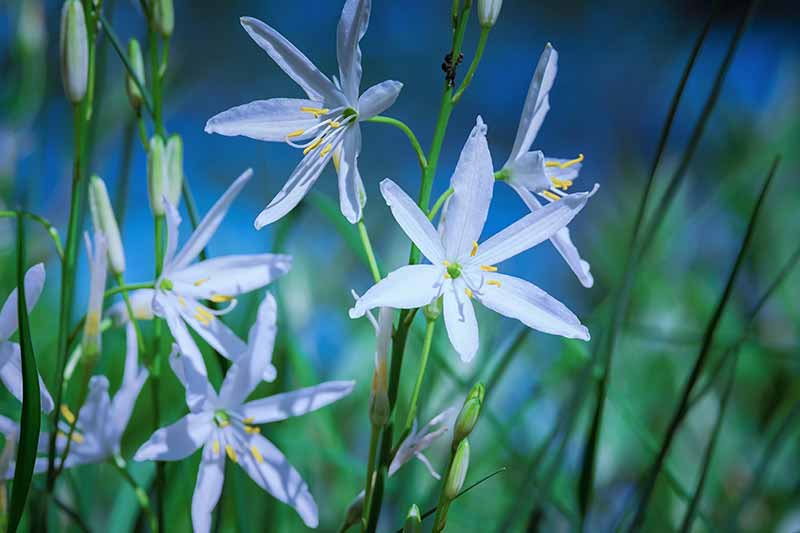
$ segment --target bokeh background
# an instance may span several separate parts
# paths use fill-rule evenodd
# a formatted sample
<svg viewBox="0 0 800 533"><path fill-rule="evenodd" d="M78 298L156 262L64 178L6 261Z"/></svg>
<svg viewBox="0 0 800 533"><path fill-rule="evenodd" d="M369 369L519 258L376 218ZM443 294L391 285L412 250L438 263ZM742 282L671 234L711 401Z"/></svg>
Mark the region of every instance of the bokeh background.
<svg viewBox="0 0 800 533"><path fill-rule="evenodd" d="M267 393L333 379L358 379L353 395L321 412L269 426L266 432L303 474L319 504L322 531L336 530L346 507L363 486L368 436L367 400L375 340L369 323L349 320L350 288L362 292L372 284L370 274L330 206L338 205L335 175L329 168L315 186L315 195L284 221L255 233L251 223L300 159L289 146L204 134L204 122L216 112L252 100L302 93L247 36L237 21L242 14L260 18L282 32L328 74L336 71L335 32L342 1L231 1L224 2L176 2L176 30L171 42L164 109L167 129L184 136L186 173L202 213L247 166L256 173L209 246L211 255L282 250L295 256L293 271L274 286L280 301L279 383L258 390ZM700 344L700 337L730 270L762 180L777 153L784 157L715 347L718 354L741 334L746 314L799 242L800 28L795 2L764 0L741 43L685 182L637 278L611 375L589 531L610 531L633 494L635 479L650 462ZM444 191L462 144L479 113L486 122L496 169L510 150L529 80L544 44L551 41L561 55L550 111L535 146L557 157L586 156L578 188L602 187L571 227L574 241L593 268L595 287L584 290L548 243L513 259L503 269L530 279L575 310L598 339L606 322L607 302L625 261L631 225L669 104L692 45L710 10L710 2L634 1L603 2L507 0L476 76L452 118L433 194ZM449 515L452 531L565 531L577 527L577 477L594 400L583 401L571 431L556 430L589 359L592 345L522 331L519 324L480 309L481 350L472 365L461 364L440 328L422 397L421 422L462 399L474 381L488 382L488 406L473 436L469 482L503 467L507 469L456 502ZM800 529L799 399L800 275L790 277L759 316L754 334L742 347L732 399L721 432L696 530L720 530L735 510L742 530L794 532ZM24 205L66 230L72 150L71 112L62 92L58 61L59 1L2 0L0 12L0 208ZM369 29L362 43L365 87L389 78L405 83L401 96L387 114L407 121L427 148L435 123L442 83L441 62L450 44L449 2L375 0ZM147 201L145 159L124 90L124 70L106 38L100 41L95 132L90 169L103 177L123 206L129 282L152 279L152 220ZM409 244L392 220L377 188L388 176L414 192L419 181L417 161L401 132L380 124L366 124L360 167L369 198L364 216L384 272L405 263ZM135 495L111 468L103 465L76 468L59 490L95 531L128 531L138 526ZM689 82L656 184L664 184L674 169L713 82L743 4L724 1ZM229 465L219 513L219 531L295 531L303 526L293 512L258 489L240 470ZM53 389L59 265L42 229L31 225L28 264L45 261L49 280L32 317L35 348L44 381ZM676 483L691 492L696 482L700 458L718 410L721 387L717 383L692 412L668 458ZM396 530L411 502L426 510L435 504L436 486L416 460L391 480L381 530ZM199 456L167 467L169 531L189 531L189 509ZM654 532L676 529L687 500L662 479L646 527ZM120 37L146 39L145 22L134 1L105 0L105 10ZM512 190L498 184L485 236L496 232L527 212ZM0 299L15 285L14 223L0 218ZM126 458L151 434L149 397L142 395L123 443ZM114 388L121 374L123 332L110 331L99 371L109 373ZM168 422L185 413L180 387L168 371L164 385ZM406 358L400 413L416 372L421 334L416 328ZM228 323L245 335L258 299L244 298ZM427 453L435 467L444 471L448 444L444 438ZM77 293L78 312L86 306L88 272L81 265ZM20 406L2 390L2 413L17 418ZM135 476L147 485L153 477L152 465L133 465ZM479 32L474 20L464 49L468 64ZM502 355L515 341L523 344L512 358ZM63 518L64 531L76 527Z"/></svg>

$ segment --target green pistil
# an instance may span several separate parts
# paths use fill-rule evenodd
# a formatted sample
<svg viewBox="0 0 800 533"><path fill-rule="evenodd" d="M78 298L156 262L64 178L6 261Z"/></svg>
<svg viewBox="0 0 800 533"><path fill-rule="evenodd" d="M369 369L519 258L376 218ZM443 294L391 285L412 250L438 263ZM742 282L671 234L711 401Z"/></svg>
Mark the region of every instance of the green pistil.
<svg viewBox="0 0 800 533"><path fill-rule="evenodd" d="M461 274L461 266L458 264L449 264L447 267L447 272L451 279L457 279Z"/></svg>
<svg viewBox="0 0 800 533"><path fill-rule="evenodd" d="M228 414L223 410L216 410L214 416L214 421L217 426L222 428L230 424L230 418Z"/></svg>
<svg viewBox="0 0 800 533"><path fill-rule="evenodd" d="M173 282L170 280L165 278L161 280L159 287L160 289L168 291L173 289Z"/></svg>
<svg viewBox="0 0 800 533"><path fill-rule="evenodd" d="M351 116L358 116L358 112L355 109L351 108L346 108L343 112L342 116L344 120L348 119Z"/></svg>

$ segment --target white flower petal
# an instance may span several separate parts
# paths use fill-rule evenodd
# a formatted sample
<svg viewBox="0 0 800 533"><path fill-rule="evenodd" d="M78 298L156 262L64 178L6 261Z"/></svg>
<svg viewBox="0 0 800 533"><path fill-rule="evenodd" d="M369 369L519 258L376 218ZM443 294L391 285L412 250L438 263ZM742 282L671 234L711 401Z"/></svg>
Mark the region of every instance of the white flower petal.
<svg viewBox="0 0 800 533"><path fill-rule="evenodd" d="M202 412L200 413L191 413L183 417L174 423L158 430L139 448L134 457L135 461L157 460L170 461L184 459L193 453L206 442L214 429L213 412Z"/></svg>
<svg viewBox="0 0 800 533"><path fill-rule="evenodd" d="M221 453L214 455L212 442L208 442L204 447L192 500L191 510L192 524L195 533L210 533L212 520L212 512L218 503L224 483L224 473L225 455Z"/></svg>
<svg viewBox="0 0 800 533"><path fill-rule="evenodd" d="M313 528L318 526L318 513L316 504L305 482L300 475L289 463L284 455L270 442L258 433L250 435L241 435L241 439L246 439L247 451L240 458L240 464L247 474L260 486L277 499L293 507L307 526ZM258 460L253 452L254 447L258 452Z"/></svg>
<svg viewBox="0 0 800 533"><path fill-rule="evenodd" d="M180 300L173 295L163 294L157 291L153 301L153 305L154 311L166 321L171 333L177 344L183 356L192 360L194 366L202 375L206 375L205 364L201 353L186 327L181 317L179 309L181 305Z"/></svg>
<svg viewBox="0 0 800 533"><path fill-rule="evenodd" d="M532 151L523 154L508 165L507 170L510 172L509 183L512 187L517 187L536 192L547 190L553 185L545 172L545 157L542 151Z"/></svg>
<svg viewBox="0 0 800 533"><path fill-rule="evenodd" d="M564 305L541 289L524 280L511 276L494 273L486 277L500 282L500 286L486 284L476 295L483 305L505 316L518 319L529 327L547 333L580 339L588 341L590 337L587 328L581 324L578 318Z"/></svg>
<svg viewBox="0 0 800 533"><path fill-rule="evenodd" d="M393 105L398 97L403 86L402 82L391 80L386 80L369 88L358 98L358 105L359 121L364 121L381 113Z"/></svg>
<svg viewBox="0 0 800 533"><path fill-rule="evenodd" d="M170 203L168 199L164 195L163 200L165 210L166 230L167 239L165 252L163 260L163 265L170 265L173 261L177 249L179 238L179 227L182 221L177 208Z"/></svg>
<svg viewBox="0 0 800 533"><path fill-rule="evenodd" d="M243 418L253 418L255 424L267 423L282 420L291 417L300 416L316 410L336 401L349 394L355 385L355 381L330 381L313 386L256 400L243 404L238 411Z"/></svg>
<svg viewBox="0 0 800 533"><path fill-rule="evenodd" d="M0 341L0 379L11 394L21 402L23 398L21 356L20 348L19 344L7 341ZM41 410L49 414L54 406L53 400L42 379L39 377Z"/></svg>
<svg viewBox="0 0 800 533"><path fill-rule="evenodd" d="M518 254L548 239L570 222L585 205L588 200L596 191L596 187L590 192L571 194L540 209L527 215L498 233L480 245L479 249L475 257L470 258L469 265L494 265Z"/></svg>
<svg viewBox="0 0 800 533"><path fill-rule="evenodd" d="M180 349L177 344L173 344L172 352L169 357L169 363L174 373L184 388L187 405L192 412L198 412L208 408L211 404L215 403L216 395L211 384L209 383L204 365L198 366L194 357L189 357L184 353L182 354Z"/></svg>
<svg viewBox="0 0 800 533"><path fill-rule="evenodd" d="M214 315L209 308L203 305L196 300L188 296L184 298L185 305L178 304L178 311L185 322L199 335L219 353L230 360L234 361L246 351L246 344L225 324Z"/></svg>
<svg viewBox="0 0 800 533"><path fill-rule="evenodd" d="M312 113L300 110L302 108L319 108L324 105L320 102L311 100L284 98L275 98L266 100L259 100L231 108L216 115L207 121L205 128L205 133L215 133L227 136L242 136L263 141L285 142L290 133L307 130L320 123L322 118L315 118ZM302 134L291 137L296 141L309 138L309 134Z"/></svg>
<svg viewBox="0 0 800 533"><path fill-rule="evenodd" d="M251 255L231 255L212 258L191 265L181 270L171 273L170 278L174 285L173 290L177 294L199 299L210 299L215 296L232 297L261 288L287 273L291 267L291 256L272 254L253 254Z"/></svg>
<svg viewBox="0 0 800 533"><path fill-rule="evenodd" d="M357 124L350 127L344 135L339 162L337 169L341 212L350 223L354 224L361 220L363 207L366 201L366 195L358 167L358 159L361 148L361 131Z"/></svg>
<svg viewBox="0 0 800 533"><path fill-rule="evenodd" d="M85 434L97 437L102 436L106 434L107 424L110 418L109 413L110 409L109 384L108 379L104 376L92 376L89 385L89 391L86 399L78 414L78 418L77 425Z"/></svg>
<svg viewBox="0 0 800 533"><path fill-rule="evenodd" d="M269 366L274 368L271 361L277 330L276 322L277 318L277 307L274 297L268 292L259 307L256 321L250 330L247 351L228 370L220 389L219 399L222 406L231 407L240 405L261 381Z"/></svg>
<svg viewBox="0 0 800 533"><path fill-rule="evenodd" d="M153 312L152 303L155 293L154 289L139 289L129 293L129 297L134 314L134 317L138 320L152 320L154 315ZM111 306L106 312L106 316L111 318L117 328L125 324L129 321L127 306L124 300L120 300Z"/></svg>
<svg viewBox="0 0 800 533"><path fill-rule="evenodd" d="M514 144L508 162L514 161L519 155L529 150L535 138L549 108L548 94L553 85L557 71L558 53L548 42L539 60L527 94Z"/></svg>
<svg viewBox="0 0 800 533"><path fill-rule="evenodd" d="M447 284L443 296L443 313L448 336L454 348L463 362L468 363L473 359L479 347L479 339L478 326L471 300L466 294L463 279L456 279L453 283Z"/></svg>
<svg viewBox="0 0 800 533"><path fill-rule="evenodd" d="M45 281L45 269L43 263L38 263L26 271L24 278L25 288L26 305L29 313L36 303L42 291ZM0 340L6 340L15 332L18 326L18 316L17 289L15 288L8 297L0 311Z"/></svg>
<svg viewBox="0 0 800 533"><path fill-rule="evenodd" d="M444 227L443 241L447 258L454 259L466 256L471 251L474 242L478 241L487 217L494 184L494 173L486 137L486 127L481 118L477 117L476 124L463 148L451 180L451 186L454 190L447 207L447 223Z"/></svg>
<svg viewBox="0 0 800 533"><path fill-rule="evenodd" d="M405 309L418 308L430 303L440 295L445 271L444 266L432 265L410 265L399 268L388 274L388 276L372 287L360 298L349 312L350 318L357 318L363 316L367 310L379 307L390 307L396 309Z"/></svg>
<svg viewBox="0 0 800 533"><path fill-rule="evenodd" d="M126 356L122 384L112 400L111 409L112 416L110 421L112 434L112 438L117 441L121 438L130 419L137 399L142 387L148 376L148 371L138 365L138 349L136 335L133 325L130 321L126 326Z"/></svg>
<svg viewBox="0 0 800 533"><path fill-rule="evenodd" d="M268 53L275 63L303 89L311 100L326 102L330 101L339 105L346 105L344 97L334 85L310 60L282 35L262 21L249 17L242 17L240 20L243 27L257 44Z"/></svg>
<svg viewBox="0 0 800 533"><path fill-rule="evenodd" d="M371 0L347 0L343 8L337 31L337 57L339 65L340 79L343 91L346 98L351 105L357 101L362 72L359 42L366 32L369 20L371 8Z"/></svg>
<svg viewBox="0 0 800 533"><path fill-rule="evenodd" d="M248 169L238 177L212 207L197 227L192 235L174 259L165 270L171 272L188 266L199 254L204 248L215 232L226 214L231 204L251 178L253 173L252 169Z"/></svg>
<svg viewBox="0 0 800 533"><path fill-rule="evenodd" d="M445 259L445 254L440 237L427 217L412 199L396 184L392 180L384 179L380 185L381 192L394 217L405 233L420 250L426 258L436 265L442 264Z"/></svg>

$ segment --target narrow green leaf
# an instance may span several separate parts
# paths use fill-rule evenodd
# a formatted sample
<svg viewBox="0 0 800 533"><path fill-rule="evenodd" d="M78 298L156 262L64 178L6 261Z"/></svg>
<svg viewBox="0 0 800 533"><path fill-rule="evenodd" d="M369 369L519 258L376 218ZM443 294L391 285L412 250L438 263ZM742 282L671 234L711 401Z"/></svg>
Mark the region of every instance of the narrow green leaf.
<svg viewBox="0 0 800 533"><path fill-rule="evenodd" d="M31 485L38 445L41 417L40 392L37 367L32 344L25 291L25 247L24 224L20 214L17 224L17 253L18 317L23 387L23 396L20 425L20 430L13 487L8 517L8 532L16 531L24 511Z"/></svg>

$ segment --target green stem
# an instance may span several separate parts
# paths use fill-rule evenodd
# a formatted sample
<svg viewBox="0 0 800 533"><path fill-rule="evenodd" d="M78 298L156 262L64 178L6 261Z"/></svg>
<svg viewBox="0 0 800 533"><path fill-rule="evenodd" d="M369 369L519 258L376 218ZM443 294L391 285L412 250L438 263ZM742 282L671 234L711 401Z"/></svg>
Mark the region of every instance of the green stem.
<svg viewBox="0 0 800 533"><path fill-rule="evenodd" d="M442 193L436 201L428 214L428 219L432 221L446 200L454 193L454 188L450 187L443 193Z"/></svg>
<svg viewBox="0 0 800 533"><path fill-rule="evenodd" d="M363 527L366 527L370 514L370 510L373 488L373 482L375 475L375 470L377 455L377 450L381 429L378 425L371 424L371 429L367 473L365 484L365 488L364 503L362 513L362 517Z"/></svg>
<svg viewBox="0 0 800 533"><path fill-rule="evenodd" d="M418 400L426 370L428 360L431 349L436 320L427 319L425 334L418 373L409 405L409 410L406 419L404 430L404 435L412 428L415 417L416 419Z"/></svg>
<svg viewBox="0 0 800 533"><path fill-rule="evenodd" d="M154 282L150 281L151 282L145 282L129 284L121 284L115 287L106 290L104 294L104 298L106 299L119 293L125 293L136 290L145 289L150 289L154 288Z"/></svg>
<svg viewBox="0 0 800 533"><path fill-rule="evenodd" d="M366 226L362 220L360 220L357 225L362 244L369 264L370 270L376 283L380 282L382 278L370 241Z"/></svg>
<svg viewBox="0 0 800 533"><path fill-rule="evenodd" d="M450 474L454 457L454 454L451 450L446 472L445 473L442 478L441 488L439 497L436 508L436 512L432 532L437 533L444 530L450 503L445 494L445 487Z"/></svg>
<svg viewBox="0 0 800 533"><path fill-rule="evenodd" d="M158 430L161 424L160 407L160 395L159 391L161 366L161 343L163 332L163 320L156 318L154 322L154 333L152 357L150 363L151 374L150 381L153 410L153 423L154 431ZM155 215L154 220L155 264L155 279L159 278L163 269L164 249L164 215ZM158 526L163 530L164 522L165 490L165 463L161 461L156 461L155 491L158 503L157 510Z"/></svg>
<svg viewBox="0 0 800 533"><path fill-rule="evenodd" d="M389 117L378 115L367 119L368 122L381 123L391 125L399 129L405 133L408 138L415 153L417 155L418 161L423 172L428 165L426 157L417 138L408 125L397 119Z"/></svg>
<svg viewBox="0 0 800 533"><path fill-rule="evenodd" d="M127 469L126 461L119 454L115 454L109 462L132 488L134 492L142 510L147 517L152 533L158 533L159 529L158 521L153 513L147 493L136 481Z"/></svg>
<svg viewBox="0 0 800 533"><path fill-rule="evenodd" d="M476 51L466 75L464 79L452 98L454 104L458 102L465 91L469 86L480 62L486 45L491 27L482 27Z"/></svg>
<svg viewBox="0 0 800 533"><path fill-rule="evenodd" d="M145 152L148 152L149 148L149 141L145 124L142 116L138 113L137 120L139 138Z"/></svg>
<svg viewBox="0 0 800 533"><path fill-rule="evenodd" d="M152 19L151 18L148 34L148 42L150 61L150 73L153 98L153 118L156 134L164 138L166 137L163 121L161 85L161 69L158 51L158 34L154 27Z"/></svg>
<svg viewBox="0 0 800 533"><path fill-rule="evenodd" d="M28 211L0 210L0 218L15 218L19 215L26 217L40 224L46 231L52 240L55 248L60 260L63 262L64 258L64 253L58 231L48 220L38 215Z"/></svg>

